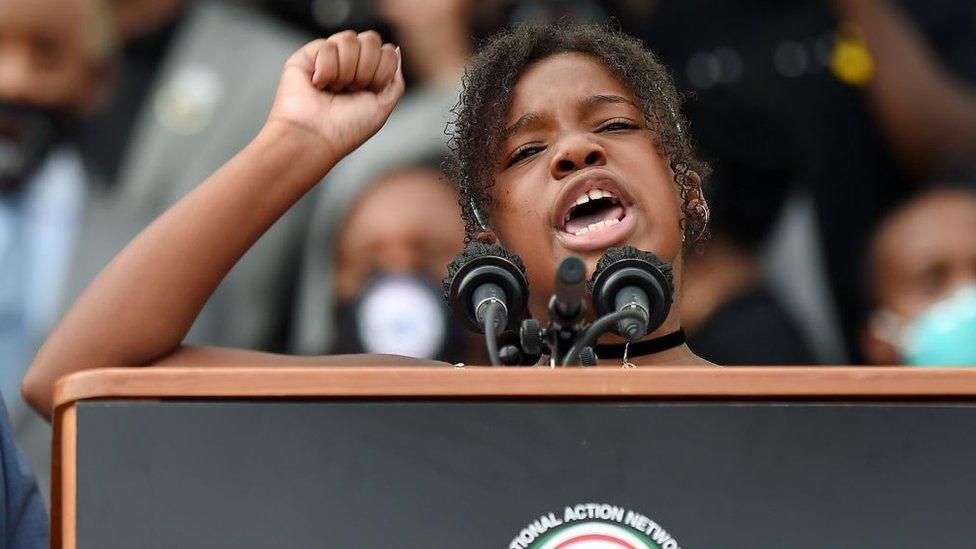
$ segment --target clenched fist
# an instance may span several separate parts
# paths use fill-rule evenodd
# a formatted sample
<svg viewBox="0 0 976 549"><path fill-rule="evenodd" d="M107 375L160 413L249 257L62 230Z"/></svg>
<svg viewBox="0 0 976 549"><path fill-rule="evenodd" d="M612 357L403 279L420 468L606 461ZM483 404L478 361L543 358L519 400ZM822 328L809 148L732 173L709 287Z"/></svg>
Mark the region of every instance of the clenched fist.
<svg viewBox="0 0 976 549"><path fill-rule="evenodd" d="M354 150L380 129L405 90L398 48L390 44L383 44L378 32L370 31L357 34L352 31L343 31L327 38L312 41L298 51L286 62L268 121L308 133L313 146L326 148L333 161L337 161Z"/></svg>

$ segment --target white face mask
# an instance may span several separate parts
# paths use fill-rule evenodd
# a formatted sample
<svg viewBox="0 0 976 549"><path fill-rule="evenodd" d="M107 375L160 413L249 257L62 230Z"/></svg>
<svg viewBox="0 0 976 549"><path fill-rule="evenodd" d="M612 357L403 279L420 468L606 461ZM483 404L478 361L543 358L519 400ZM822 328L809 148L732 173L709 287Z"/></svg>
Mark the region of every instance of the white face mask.
<svg viewBox="0 0 976 549"><path fill-rule="evenodd" d="M446 336L450 334L449 325L449 313L442 297L426 284L415 277L406 275L387 275L375 280L361 296L354 316L357 329L364 353L394 354L420 358L436 358L444 349Z"/></svg>
<svg viewBox="0 0 976 549"><path fill-rule="evenodd" d="M959 289L928 307L915 317L908 319L883 309L877 311L871 316L870 329L875 336L897 348L905 364L919 366L976 366L976 284L970 284Z"/></svg>

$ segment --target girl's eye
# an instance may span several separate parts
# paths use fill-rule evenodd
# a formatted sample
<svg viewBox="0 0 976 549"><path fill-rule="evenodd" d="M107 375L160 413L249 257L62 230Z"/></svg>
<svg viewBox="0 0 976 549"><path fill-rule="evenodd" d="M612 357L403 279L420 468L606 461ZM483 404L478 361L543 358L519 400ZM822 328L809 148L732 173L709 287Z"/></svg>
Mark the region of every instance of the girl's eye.
<svg viewBox="0 0 976 549"><path fill-rule="evenodd" d="M544 150L544 147L539 145L521 145L510 157L505 167L510 167L520 161L530 157Z"/></svg>
<svg viewBox="0 0 976 549"><path fill-rule="evenodd" d="M610 120L598 128L597 132L614 131L636 129L637 125L629 120L621 119Z"/></svg>

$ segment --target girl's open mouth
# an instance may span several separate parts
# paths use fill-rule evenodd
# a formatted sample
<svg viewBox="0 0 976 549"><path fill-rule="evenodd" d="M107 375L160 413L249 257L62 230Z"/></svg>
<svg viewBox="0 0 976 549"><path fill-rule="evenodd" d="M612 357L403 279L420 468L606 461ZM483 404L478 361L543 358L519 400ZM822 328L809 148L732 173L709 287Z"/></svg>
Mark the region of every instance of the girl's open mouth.
<svg viewBox="0 0 976 549"><path fill-rule="evenodd" d="M588 233L600 231L619 223L626 213L618 198L609 191L598 189L592 189L579 197L566 215L563 230L575 236L581 236Z"/></svg>
<svg viewBox="0 0 976 549"><path fill-rule="evenodd" d="M596 251L619 243L626 238L633 226L634 220L631 207L626 205L614 188L617 185L601 184L597 181L583 184L578 195L566 212L557 231L558 237L565 247L575 251Z"/></svg>

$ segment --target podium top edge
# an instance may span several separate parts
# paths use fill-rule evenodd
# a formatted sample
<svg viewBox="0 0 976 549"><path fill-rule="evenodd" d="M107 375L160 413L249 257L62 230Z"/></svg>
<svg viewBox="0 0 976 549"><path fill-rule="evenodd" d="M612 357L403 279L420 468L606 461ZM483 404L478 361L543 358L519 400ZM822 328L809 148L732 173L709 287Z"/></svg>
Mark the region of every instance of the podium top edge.
<svg viewBox="0 0 976 549"><path fill-rule="evenodd" d="M56 383L55 408L82 400L104 398L238 398L257 399L381 397L426 398L532 398L573 397L614 398L654 397L671 398L797 398L972 397L976 401L976 368L834 367L695 367L597 368L381 367L176 367L91 369L67 376Z"/></svg>

